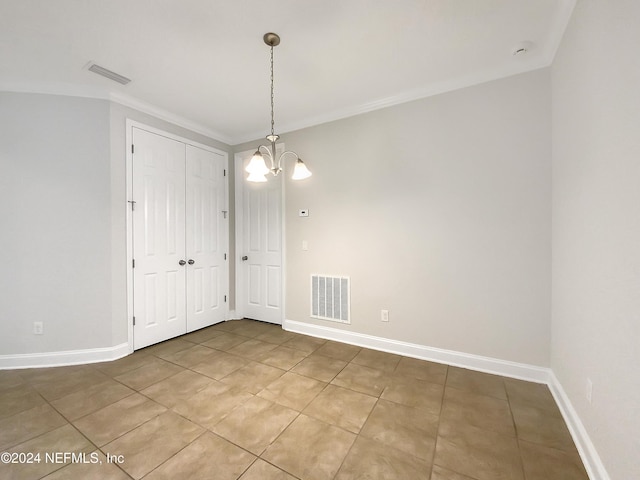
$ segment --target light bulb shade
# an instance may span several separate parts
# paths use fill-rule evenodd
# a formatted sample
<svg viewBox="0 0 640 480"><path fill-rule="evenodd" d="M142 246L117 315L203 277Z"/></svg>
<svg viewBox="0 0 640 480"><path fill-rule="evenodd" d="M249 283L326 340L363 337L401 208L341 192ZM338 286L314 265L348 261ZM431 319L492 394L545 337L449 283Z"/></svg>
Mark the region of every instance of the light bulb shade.
<svg viewBox="0 0 640 480"><path fill-rule="evenodd" d="M312 174L301 159L299 157L294 167L294 171L291 178L294 180L299 180L307 178L311 176Z"/></svg>
<svg viewBox="0 0 640 480"><path fill-rule="evenodd" d="M267 182L267 177L263 174L253 172L248 175L247 180L247 181L252 182L258 183Z"/></svg>
<svg viewBox="0 0 640 480"><path fill-rule="evenodd" d="M270 171L266 164L263 156L260 151L256 151L248 164L244 169L250 174L260 175L264 176Z"/></svg>

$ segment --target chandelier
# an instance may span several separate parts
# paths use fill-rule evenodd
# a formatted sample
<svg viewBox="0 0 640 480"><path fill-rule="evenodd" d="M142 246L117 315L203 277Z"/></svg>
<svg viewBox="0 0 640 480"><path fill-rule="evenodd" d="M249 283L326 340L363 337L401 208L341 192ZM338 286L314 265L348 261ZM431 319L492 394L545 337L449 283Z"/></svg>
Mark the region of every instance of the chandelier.
<svg viewBox="0 0 640 480"><path fill-rule="evenodd" d="M271 103L271 134L266 136L270 146L260 145L245 169L249 173L247 180L251 182L267 182L266 175L270 173L276 177L283 169L283 159L288 155L294 157L296 161L293 173L291 179L296 180L307 178L312 175L298 155L292 151L285 151L277 157L276 152L276 143L280 136L274 133L274 72L273 50L280 42L280 37L274 33L266 33L263 37L264 43L270 47L270 61ZM268 167L264 157L267 157L270 167ZM278 159L276 163L276 156Z"/></svg>

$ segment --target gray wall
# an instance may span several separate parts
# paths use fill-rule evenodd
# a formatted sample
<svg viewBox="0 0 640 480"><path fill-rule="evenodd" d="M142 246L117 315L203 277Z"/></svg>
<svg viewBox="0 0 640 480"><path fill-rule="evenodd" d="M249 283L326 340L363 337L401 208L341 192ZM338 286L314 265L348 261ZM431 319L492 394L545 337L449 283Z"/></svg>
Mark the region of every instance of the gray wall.
<svg viewBox="0 0 640 480"><path fill-rule="evenodd" d="M0 93L0 263L2 270L0 277L0 354L9 354L60 351L112 346L111 257L111 188L110 181L109 106L108 101L60 96L14 93ZM45 334L38 336L33 334L33 321L43 321Z"/></svg>
<svg viewBox="0 0 640 480"><path fill-rule="evenodd" d="M640 43L640 2L619 0L608 2L578 1L552 69L553 101L553 301L551 365L577 411L613 480L637 479L640 474L640 373L640 213L640 65L637 48ZM587 378L593 382L592 403L586 400Z"/></svg>
<svg viewBox="0 0 640 480"><path fill-rule="evenodd" d="M224 144L154 117L109 101L65 96L0 92L0 261L3 266L0 278L0 355L54 352L115 346L127 342L126 263L126 151L125 123L128 118L228 152L230 148ZM44 335L33 335L33 321L44 321Z"/></svg>
<svg viewBox="0 0 640 480"><path fill-rule="evenodd" d="M349 330L397 340L542 366L549 366L550 324L550 83L548 68L294 132L282 136L287 147L302 155L314 176L301 182L286 181L286 257L287 268L286 319ZM309 318L310 275L314 273L351 276L352 316L351 326ZM380 322L380 309L389 309L390 323ZM310 218L300 218L297 214L299 208L310 208ZM302 240L308 240L309 251L301 251ZM235 150L248 149L247 143Z"/></svg>

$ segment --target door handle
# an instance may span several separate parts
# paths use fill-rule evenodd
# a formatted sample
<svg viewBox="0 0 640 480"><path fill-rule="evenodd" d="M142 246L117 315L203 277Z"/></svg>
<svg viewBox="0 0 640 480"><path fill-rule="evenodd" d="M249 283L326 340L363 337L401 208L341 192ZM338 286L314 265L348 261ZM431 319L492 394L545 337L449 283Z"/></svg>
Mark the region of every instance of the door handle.
<svg viewBox="0 0 640 480"><path fill-rule="evenodd" d="M244 255L246 256L242 256L242 261L246 261L248 260L248 256Z"/></svg>
<svg viewBox="0 0 640 480"><path fill-rule="evenodd" d="M187 262L185 260L181 260L178 262L180 266L184 266Z"/></svg>
<svg viewBox="0 0 640 480"><path fill-rule="evenodd" d="M187 263L190 265L193 265L195 262L195 260L191 259L189 259Z"/></svg>

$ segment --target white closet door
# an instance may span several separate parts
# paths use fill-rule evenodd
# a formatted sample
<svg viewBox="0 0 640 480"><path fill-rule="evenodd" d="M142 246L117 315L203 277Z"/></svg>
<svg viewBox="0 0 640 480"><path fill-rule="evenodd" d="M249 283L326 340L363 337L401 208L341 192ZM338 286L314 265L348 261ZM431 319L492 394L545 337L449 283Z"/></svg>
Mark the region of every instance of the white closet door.
<svg viewBox="0 0 640 480"><path fill-rule="evenodd" d="M135 149L133 157L133 193L137 203L133 213L134 240L133 245L134 271L134 348L137 349L186 333L186 266L179 265L185 254L185 144L134 127L133 138Z"/></svg>
<svg viewBox="0 0 640 480"><path fill-rule="evenodd" d="M187 280L187 331L192 331L225 320L224 298L226 287L226 275L225 260L226 243L223 235L226 231L225 204L224 160L222 156L187 144L186 157L186 220L187 228L186 232Z"/></svg>

